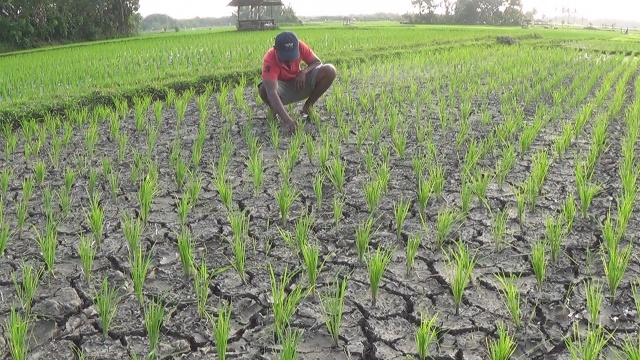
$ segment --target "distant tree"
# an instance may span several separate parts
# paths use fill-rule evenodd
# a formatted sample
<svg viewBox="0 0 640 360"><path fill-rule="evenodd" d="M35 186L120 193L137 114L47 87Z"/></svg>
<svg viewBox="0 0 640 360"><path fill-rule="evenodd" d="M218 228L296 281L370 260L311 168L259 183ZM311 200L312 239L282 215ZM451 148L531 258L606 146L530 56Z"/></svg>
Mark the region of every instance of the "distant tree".
<svg viewBox="0 0 640 360"><path fill-rule="evenodd" d="M290 3L289 5L279 6L273 6L273 15L277 23L299 23L300 21ZM244 19L251 19L266 18L271 16L271 7L240 7L240 17ZM232 13L232 18L237 18L238 14L237 10Z"/></svg>
<svg viewBox="0 0 640 360"><path fill-rule="evenodd" d="M455 18L456 22L463 24L476 24L480 22L479 9L477 0L458 0L455 5Z"/></svg>
<svg viewBox="0 0 640 360"><path fill-rule="evenodd" d="M44 0L5 0L0 2L0 42L7 43L19 48L31 47L51 43L96 40L128 35L135 33L140 17L137 13L139 6L139 0L56 0L52 1Z"/></svg>
<svg viewBox="0 0 640 360"><path fill-rule="evenodd" d="M506 7L503 13L503 23L506 25L517 25L522 24L524 17L525 17L523 13L521 0L508 0L506 3Z"/></svg>
<svg viewBox="0 0 640 360"><path fill-rule="evenodd" d="M425 15L423 14L433 13L437 7L437 5L434 0L412 0L412 5L418 9L419 15Z"/></svg>

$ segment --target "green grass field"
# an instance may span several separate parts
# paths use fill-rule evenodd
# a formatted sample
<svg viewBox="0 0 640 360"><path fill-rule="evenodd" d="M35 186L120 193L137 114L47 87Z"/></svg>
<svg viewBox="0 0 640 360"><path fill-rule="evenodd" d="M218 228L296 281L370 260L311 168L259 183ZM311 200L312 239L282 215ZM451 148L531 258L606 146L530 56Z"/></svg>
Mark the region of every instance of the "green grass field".
<svg viewBox="0 0 640 360"><path fill-rule="evenodd" d="M4 55L0 57L0 66L4 69L15 69L6 73L0 86L0 116L6 119L15 119L23 116L40 117L47 111L58 111L78 104L87 105L104 103L117 96L128 98L146 93L158 94L169 88L183 90L189 87L202 87L206 82L236 81L243 76L253 81L258 76L262 55L269 47L277 31L241 33L229 28L149 35L94 43L70 45ZM493 43L497 35L508 35L521 38L523 43L535 43L542 46L553 45L587 47L591 50L616 51L636 51L640 46L630 36L621 41L619 34L602 31L592 31L475 27L437 26L410 26L383 22L379 23L364 23L346 27L336 24L291 28L311 44L324 60L331 62L347 62L358 59L391 55L403 51ZM533 33L541 38L532 38Z"/></svg>
<svg viewBox="0 0 640 360"><path fill-rule="evenodd" d="M636 255L640 230L637 208L639 170L637 145L640 134L640 85L637 36L601 31L445 26L410 26L388 23L360 23L346 28L336 23L291 28L327 62L335 63L339 76L308 119L298 115L299 104L289 106L300 130L288 137L266 112L253 84L259 77L261 60L277 31L240 33L226 29L186 31L1 55L0 67L10 69L0 83L0 111L3 121L0 144L0 357L15 360L50 357L69 359L573 359L638 359L640 352L640 263ZM516 45L498 44L497 36L515 37Z"/></svg>

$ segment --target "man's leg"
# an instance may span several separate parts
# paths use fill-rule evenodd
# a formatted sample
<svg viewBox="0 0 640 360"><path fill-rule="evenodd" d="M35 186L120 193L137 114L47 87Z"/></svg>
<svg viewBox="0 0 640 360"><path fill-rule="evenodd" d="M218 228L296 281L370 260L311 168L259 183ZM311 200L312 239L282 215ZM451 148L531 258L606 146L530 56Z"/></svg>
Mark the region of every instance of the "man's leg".
<svg viewBox="0 0 640 360"><path fill-rule="evenodd" d="M307 114L309 110L318 100L331 86L336 77L336 70L334 66L330 64L323 64L318 70L315 81L315 86L313 90L307 100L303 106L302 111L303 114Z"/></svg>

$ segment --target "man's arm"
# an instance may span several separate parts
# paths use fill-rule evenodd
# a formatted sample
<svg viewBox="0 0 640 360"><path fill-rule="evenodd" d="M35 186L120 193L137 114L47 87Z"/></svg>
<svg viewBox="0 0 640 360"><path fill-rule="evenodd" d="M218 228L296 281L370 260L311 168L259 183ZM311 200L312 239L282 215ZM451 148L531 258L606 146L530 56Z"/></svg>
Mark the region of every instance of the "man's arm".
<svg viewBox="0 0 640 360"><path fill-rule="evenodd" d="M263 82L269 103L272 108L280 117L287 126L291 127L295 127L295 123L291 117L286 110L278 94L278 84L277 80L269 79L264 77Z"/></svg>
<svg viewBox="0 0 640 360"><path fill-rule="evenodd" d="M304 42L300 41L300 56L302 61L304 61L307 66L303 71L305 75L312 71L313 69L322 64L322 62L316 55L312 49Z"/></svg>
<svg viewBox="0 0 640 360"><path fill-rule="evenodd" d="M322 64L322 62L316 55L312 53L311 58L308 63L306 60L304 60L307 65L307 67L303 70L301 71L305 73L305 75L306 75L312 71L313 69Z"/></svg>

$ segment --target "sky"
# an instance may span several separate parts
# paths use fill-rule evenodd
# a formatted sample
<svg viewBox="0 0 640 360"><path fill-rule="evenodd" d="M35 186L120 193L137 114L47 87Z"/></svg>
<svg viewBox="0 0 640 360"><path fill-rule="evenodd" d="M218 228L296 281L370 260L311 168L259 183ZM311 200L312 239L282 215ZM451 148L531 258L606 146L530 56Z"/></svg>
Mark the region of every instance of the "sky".
<svg viewBox="0 0 640 360"><path fill-rule="evenodd" d="M563 6L578 10L578 17L583 16L588 19L605 18L615 18L621 20L637 20L640 13L640 1L632 0L522 0L525 10L529 10L535 6L538 11L538 16L544 14L548 16L562 15L561 10ZM364 1L342 0L282 0L286 5L290 4L298 16L309 16L320 15L329 16L359 14L369 14L379 12L385 12L402 14L414 10L411 6L411 0L368 0ZM233 8L225 6L232 0L139 0L140 6L139 11L143 17L155 13L163 13L177 19L184 19L196 17L219 17L231 15Z"/></svg>

